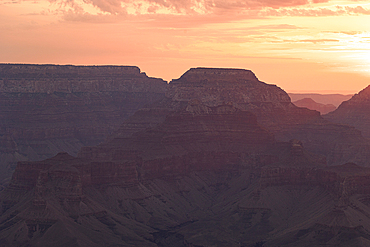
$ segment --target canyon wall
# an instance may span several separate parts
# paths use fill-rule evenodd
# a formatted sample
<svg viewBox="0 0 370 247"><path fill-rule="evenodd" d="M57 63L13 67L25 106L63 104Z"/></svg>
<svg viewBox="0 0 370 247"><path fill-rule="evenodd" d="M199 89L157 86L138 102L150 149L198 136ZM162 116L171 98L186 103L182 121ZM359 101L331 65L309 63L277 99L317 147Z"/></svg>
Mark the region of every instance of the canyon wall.
<svg viewBox="0 0 370 247"><path fill-rule="evenodd" d="M167 83L163 80L146 76L138 67L130 66L79 66L0 64L0 138L3 144L1 150L1 179L9 176L14 169L17 161L26 160L40 160L51 157L57 153L63 151L76 154L82 146L96 145L103 141L119 127L121 123L139 109L164 97Z"/></svg>

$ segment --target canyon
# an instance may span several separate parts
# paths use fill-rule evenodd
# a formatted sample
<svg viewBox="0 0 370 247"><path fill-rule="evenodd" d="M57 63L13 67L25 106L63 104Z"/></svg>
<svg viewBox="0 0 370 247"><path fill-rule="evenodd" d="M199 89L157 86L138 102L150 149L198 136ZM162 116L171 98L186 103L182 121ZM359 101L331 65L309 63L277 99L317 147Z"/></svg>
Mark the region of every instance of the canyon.
<svg viewBox="0 0 370 247"><path fill-rule="evenodd" d="M248 247L289 246L368 246L370 242L370 167L368 160L370 144L355 127L330 121L316 111L298 107L292 103L288 94L278 87L260 81L252 71L239 69L193 68L168 84L160 79L149 78L136 67L97 67L51 66L52 70L36 66L39 78L61 77L68 78L69 84L22 83L22 79L3 79L1 86L6 91L18 90L17 94L37 94L54 95L59 90L73 98L77 90L85 90L84 94L102 94L121 89L127 94L146 93L147 101L134 106L135 102L121 104L122 111L127 108L132 110L116 125L109 122L114 118L103 118L101 124L111 126L110 130L90 141L86 141L92 130L86 131L79 151L60 150L57 154L48 153L49 158L31 161L21 150L17 137L3 134L1 144L2 150L11 150L25 160L18 161L9 183L0 193L0 245L5 246L242 246ZM21 74L17 66L7 71L15 78L32 78L36 75ZM44 125L51 127L65 115L63 111ZM77 74L63 75L71 70L79 75L79 81L89 80L88 88L76 82ZM108 85L108 74L126 82ZM70 118L80 121L86 117L84 109ZM97 107L113 107L103 101L91 100ZM37 134L38 138L58 138L62 136ZM96 118L90 125L100 126ZM122 89L129 84L126 79L133 83L128 89ZM63 125L76 123L66 119ZM90 82L100 77L94 87ZM44 117L48 120L51 114L54 108ZM136 88L135 83L145 86ZM93 115L100 120L102 115ZM25 137L32 139L34 134Z"/></svg>

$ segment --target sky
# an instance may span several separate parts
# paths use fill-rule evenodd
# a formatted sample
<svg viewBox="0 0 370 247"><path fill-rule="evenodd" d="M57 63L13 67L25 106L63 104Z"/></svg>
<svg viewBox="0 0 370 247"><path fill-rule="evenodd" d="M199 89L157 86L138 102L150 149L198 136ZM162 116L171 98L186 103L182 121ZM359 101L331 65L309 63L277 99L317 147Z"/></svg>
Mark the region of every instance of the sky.
<svg viewBox="0 0 370 247"><path fill-rule="evenodd" d="M370 1L354 0L339 1L331 0L137 0L0 0L0 63L72 64L77 65L136 65L149 76L159 77L168 81L179 77L191 67L209 67L240 68L252 70L260 80L270 84L276 84L287 92L334 93L356 93L370 84Z"/></svg>

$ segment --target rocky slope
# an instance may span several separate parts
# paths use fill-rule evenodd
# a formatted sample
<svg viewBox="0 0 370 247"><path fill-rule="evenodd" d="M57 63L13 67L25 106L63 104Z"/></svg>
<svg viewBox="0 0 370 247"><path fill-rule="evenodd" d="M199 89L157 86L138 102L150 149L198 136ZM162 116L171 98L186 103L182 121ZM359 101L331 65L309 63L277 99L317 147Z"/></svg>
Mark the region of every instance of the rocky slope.
<svg viewBox="0 0 370 247"><path fill-rule="evenodd" d="M339 106L337 110L326 115L325 118L333 122L343 124L347 124L355 127L362 132L362 133L366 138L370 138L370 131L369 127L370 121L370 87L368 86L357 94L356 94L349 100L344 102Z"/></svg>
<svg viewBox="0 0 370 247"><path fill-rule="evenodd" d="M293 104L299 107L304 107L309 109L318 111L322 114L326 114L330 112L335 110L337 108L332 104L321 104L314 101L313 99L309 98L304 98L293 102Z"/></svg>
<svg viewBox="0 0 370 247"><path fill-rule="evenodd" d="M140 72L139 68L132 66L75 66L0 64L0 134L1 178L8 176L13 171L17 161L22 160L39 160L51 157L61 151L66 151L72 154L76 154L82 146L91 145L96 145L106 138L128 117L140 108L163 97L166 89L167 83L160 79L151 78Z"/></svg>

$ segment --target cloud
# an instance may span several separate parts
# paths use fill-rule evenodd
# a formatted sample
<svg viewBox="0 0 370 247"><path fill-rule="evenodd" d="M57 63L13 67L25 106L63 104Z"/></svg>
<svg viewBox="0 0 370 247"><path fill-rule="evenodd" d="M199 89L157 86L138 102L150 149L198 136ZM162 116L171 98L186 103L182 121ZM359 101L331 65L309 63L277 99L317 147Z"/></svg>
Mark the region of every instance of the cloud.
<svg viewBox="0 0 370 247"><path fill-rule="evenodd" d="M315 44L319 43L334 42L339 42L339 40L335 39L307 39L303 40L299 40L295 42L313 43Z"/></svg>
<svg viewBox="0 0 370 247"><path fill-rule="evenodd" d="M105 0L83 0L83 3L92 5L101 11L106 13L115 14L126 13L128 9L137 9L136 13L146 14L151 13L166 12L170 14L178 13L187 14L201 14L230 11L242 11L254 9L258 9L268 7L276 9L284 7L293 7L326 2L330 0L243 0L173 0ZM57 3L61 6L70 6L74 7L78 5L76 0L48 0L52 3Z"/></svg>
<svg viewBox="0 0 370 247"><path fill-rule="evenodd" d="M284 29L282 30L291 29L301 29L303 28L294 25L288 24L280 24L276 25L261 25L250 28L248 29L259 29L257 30L265 29L272 29L274 30L281 29L279 30Z"/></svg>
<svg viewBox="0 0 370 247"><path fill-rule="evenodd" d="M357 14L359 14L370 15L370 9L366 9L361 6L351 7L348 6L346 7L345 8L348 13Z"/></svg>
<svg viewBox="0 0 370 247"><path fill-rule="evenodd" d="M264 16L309 16L307 17L314 16L329 16L352 15L370 15L370 9L366 9L361 6L351 7L353 6L335 6L335 7L307 8L283 8L279 9L267 8L261 11L259 15Z"/></svg>
<svg viewBox="0 0 370 247"><path fill-rule="evenodd" d="M47 0L58 9L55 11L62 14L64 19L70 21L97 22L105 22L120 19L111 16L128 18L137 17L148 20L150 19L165 23L169 16L173 18L185 17L186 21L195 22L190 20L203 20L198 23L213 23L237 20L248 19L267 18L277 16L328 16L351 15L370 15L370 10L360 5L356 6L336 6L320 7L318 4L331 2L328 0L231 0L227 1L223 0ZM354 2L360 4L359 0ZM94 12L90 12L93 7Z"/></svg>

